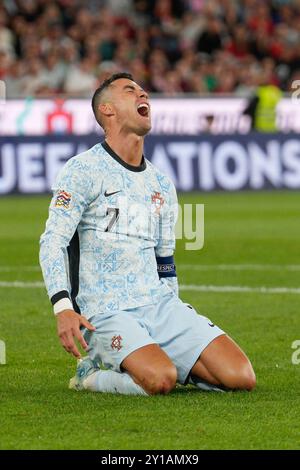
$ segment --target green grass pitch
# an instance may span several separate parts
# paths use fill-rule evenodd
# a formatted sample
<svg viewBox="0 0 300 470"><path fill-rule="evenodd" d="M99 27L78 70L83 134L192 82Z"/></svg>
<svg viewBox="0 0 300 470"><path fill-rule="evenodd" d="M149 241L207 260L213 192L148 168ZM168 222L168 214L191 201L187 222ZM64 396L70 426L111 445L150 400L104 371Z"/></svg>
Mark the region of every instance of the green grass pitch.
<svg viewBox="0 0 300 470"><path fill-rule="evenodd" d="M191 194L179 197L181 203L205 203L205 246L200 252L184 251L184 242L178 242L176 258L180 283L186 286L216 286L214 291L181 290L181 297L222 327L239 343L252 360L257 376L258 385L255 392L205 393L190 387L178 387L169 396L135 397L68 391L67 384L75 369L75 362L59 345L54 317L44 289L34 285L42 279L38 267L38 240L47 217L48 197L1 197L0 204L0 337L7 344L7 365L0 365L0 449L285 449L300 448L300 399L300 365L292 365L292 343L300 338L299 291L290 288L300 288L300 198L299 193L279 192ZM264 293L254 290L261 287L287 287L286 292L268 291ZM222 291L221 286L250 287L250 291ZM33 284L24 287L12 286L14 281Z"/></svg>

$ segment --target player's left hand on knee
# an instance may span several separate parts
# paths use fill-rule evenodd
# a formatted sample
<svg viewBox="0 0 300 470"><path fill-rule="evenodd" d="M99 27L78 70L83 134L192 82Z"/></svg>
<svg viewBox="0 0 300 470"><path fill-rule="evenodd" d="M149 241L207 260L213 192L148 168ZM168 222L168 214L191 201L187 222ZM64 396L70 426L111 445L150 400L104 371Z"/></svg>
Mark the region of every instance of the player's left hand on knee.
<svg viewBox="0 0 300 470"><path fill-rule="evenodd" d="M78 349L74 340L76 338L85 351L88 347L80 330L80 326L84 327L91 331L95 331L95 327L83 316L79 314L72 310L65 310L57 315L57 324L58 334L62 345L66 351L74 355L74 357L78 358L82 357Z"/></svg>

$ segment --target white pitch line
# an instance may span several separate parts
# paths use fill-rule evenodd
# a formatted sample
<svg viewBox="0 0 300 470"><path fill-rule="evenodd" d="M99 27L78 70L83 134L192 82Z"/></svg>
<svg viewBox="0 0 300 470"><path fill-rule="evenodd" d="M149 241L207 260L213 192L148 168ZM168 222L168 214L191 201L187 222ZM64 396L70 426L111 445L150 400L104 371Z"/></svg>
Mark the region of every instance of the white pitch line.
<svg viewBox="0 0 300 470"><path fill-rule="evenodd" d="M257 287L242 286L206 285L181 285L179 290L188 291L204 292L231 293L249 293L272 294L296 294L300 295L300 288L274 287L263 287L265 286ZM44 288L44 283L42 282L5 281L4 281L0 281L0 287L7 288Z"/></svg>
<svg viewBox="0 0 300 470"><path fill-rule="evenodd" d="M213 285L181 285L180 290L201 292L234 293L249 293L272 294L296 294L300 295L300 288L274 287L266 287L262 286L260 287L238 286L225 286L219 285L221 286Z"/></svg>
<svg viewBox="0 0 300 470"><path fill-rule="evenodd" d="M300 265L276 265L254 264L239 264L233 265L235 264L206 265L178 264L178 269L188 270L205 271L210 271L208 270L217 271L300 271Z"/></svg>
<svg viewBox="0 0 300 470"><path fill-rule="evenodd" d="M33 282L13 281L0 281L0 287L7 288L42 288L45 286L43 282Z"/></svg>

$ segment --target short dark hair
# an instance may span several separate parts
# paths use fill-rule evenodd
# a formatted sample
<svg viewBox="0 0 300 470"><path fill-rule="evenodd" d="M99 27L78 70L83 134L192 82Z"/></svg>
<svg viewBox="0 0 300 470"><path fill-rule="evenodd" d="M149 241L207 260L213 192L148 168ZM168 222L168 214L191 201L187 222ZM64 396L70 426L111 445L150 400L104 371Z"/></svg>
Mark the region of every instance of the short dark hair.
<svg viewBox="0 0 300 470"><path fill-rule="evenodd" d="M119 79L128 79L134 81L134 80L131 74L129 73L123 72L119 72L121 73L116 73L112 75L105 80L103 82L95 91L91 101L93 111L96 119L99 124L102 125L97 116L97 110L99 102L99 99L103 91L109 87L113 82Z"/></svg>

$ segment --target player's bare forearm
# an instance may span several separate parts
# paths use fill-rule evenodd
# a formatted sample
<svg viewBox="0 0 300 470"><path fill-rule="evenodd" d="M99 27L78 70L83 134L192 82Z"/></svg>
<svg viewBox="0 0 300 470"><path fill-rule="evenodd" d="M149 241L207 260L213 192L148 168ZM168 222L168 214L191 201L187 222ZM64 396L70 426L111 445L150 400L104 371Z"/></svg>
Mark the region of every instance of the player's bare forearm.
<svg viewBox="0 0 300 470"><path fill-rule="evenodd" d="M61 343L65 350L77 358L80 358L81 356L76 344L75 337L84 350L86 350L88 346L84 339L82 334L80 330L80 326L84 326L91 331L95 331L95 328L84 316L80 315L73 310L69 309L61 311L57 315L57 329L59 338Z"/></svg>

